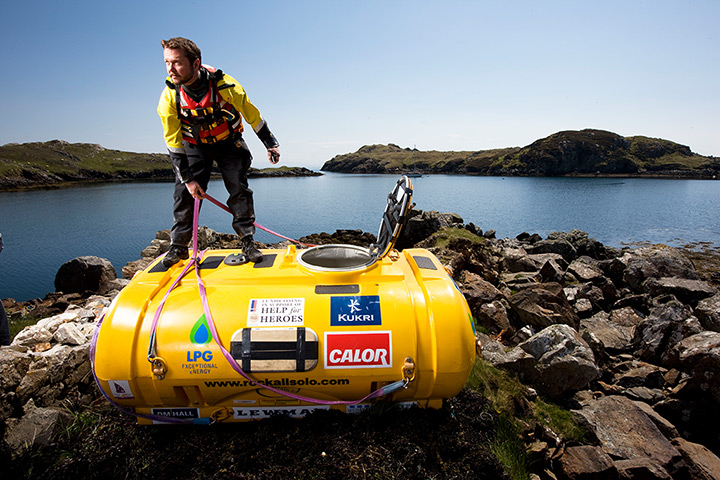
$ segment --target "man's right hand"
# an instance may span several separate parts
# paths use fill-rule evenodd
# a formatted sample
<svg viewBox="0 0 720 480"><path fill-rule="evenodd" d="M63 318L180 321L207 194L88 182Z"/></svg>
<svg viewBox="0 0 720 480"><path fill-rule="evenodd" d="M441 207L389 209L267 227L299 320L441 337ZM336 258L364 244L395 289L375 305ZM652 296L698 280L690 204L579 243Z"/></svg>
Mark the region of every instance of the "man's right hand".
<svg viewBox="0 0 720 480"><path fill-rule="evenodd" d="M191 195L195 198L201 199L204 197L205 193L201 186L195 180L191 180L185 184L187 189Z"/></svg>

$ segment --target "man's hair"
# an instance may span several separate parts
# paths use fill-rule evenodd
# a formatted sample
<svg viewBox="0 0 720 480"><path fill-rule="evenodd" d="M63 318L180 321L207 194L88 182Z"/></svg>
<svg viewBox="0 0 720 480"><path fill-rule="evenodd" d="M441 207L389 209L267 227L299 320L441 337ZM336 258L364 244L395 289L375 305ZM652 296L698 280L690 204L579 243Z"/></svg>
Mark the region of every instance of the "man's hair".
<svg viewBox="0 0 720 480"><path fill-rule="evenodd" d="M201 51L193 41L182 37L174 37L167 40L161 40L161 44L163 48L178 49L182 50L191 63L196 59L201 60Z"/></svg>

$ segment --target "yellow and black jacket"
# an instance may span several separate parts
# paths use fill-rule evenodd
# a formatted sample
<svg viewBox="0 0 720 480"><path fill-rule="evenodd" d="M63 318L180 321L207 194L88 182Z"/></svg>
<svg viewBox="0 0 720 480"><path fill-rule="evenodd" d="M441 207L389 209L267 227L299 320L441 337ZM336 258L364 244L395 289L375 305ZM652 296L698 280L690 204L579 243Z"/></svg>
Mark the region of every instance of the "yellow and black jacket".
<svg viewBox="0 0 720 480"><path fill-rule="evenodd" d="M158 112L163 125L165 142L168 148L175 171L183 183L190 181L192 177L187 167L187 159L183 145L183 140L192 144L211 144L223 141L235 141L243 131L243 117L253 129L266 148L277 147L278 143L258 110L249 100L242 86L232 77L212 67L203 65L200 73L208 78L207 91L201 99L197 100L187 93L184 88L175 86L168 78L158 104Z"/></svg>

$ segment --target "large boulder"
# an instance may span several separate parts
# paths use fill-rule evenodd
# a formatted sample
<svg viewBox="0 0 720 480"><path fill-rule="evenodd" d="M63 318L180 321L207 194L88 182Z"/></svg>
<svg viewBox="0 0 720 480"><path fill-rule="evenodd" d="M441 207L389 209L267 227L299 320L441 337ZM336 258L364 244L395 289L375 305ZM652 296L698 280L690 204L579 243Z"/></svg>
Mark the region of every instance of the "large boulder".
<svg viewBox="0 0 720 480"><path fill-rule="evenodd" d="M673 439L673 444L681 453L685 462L690 478L700 480L720 480L720 460L717 456L704 446L696 443L690 442L680 437Z"/></svg>
<svg viewBox="0 0 720 480"><path fill-rule="evenodd" d="M674 345L669 354L668 364L692 375L693 380L698 387L712 396L720 404L720 333L711 331L705 331L686 338Z"/></svg>
<svg viewBox="0 0 720 480"><path fill-rule="evenodd" d="M544 329L517 346L533 357L536 362L537 377L534 382L550 397L559 397L568 392L576 391L585 387L599 376L599 371L592 350L576 331L566 324L557 324Z"/></svg>
<svg viewBox="0 0 720 480"><path fill-rule="evenodd" d="M636 328L634 333L633 344L637 356L645 361L663 364L666 360L671 348L684 339L702 331L702 327L696 317L692 316L692 309L674 300L666 304L659 305L652 309L650 313Z"/></svg>
<svg viewBox="0 0 720 480"><path fill-rule="evenodd" d="M439 230L446 227L457 226L464 229L463 219L459 215L452 213L440 213L436 211L415 211L413 216L407 220L406 224L403 228L397 242L396 247L399 250L410 247L426 239Z"/></svg>
<svg viewBox="0 0 720 480"><path fill-rule="evenodd" d="M713 287L705 281L674 277L663 277L659 278L650 278L643 283L643 287L651 296L656 297L664 295L672 295L682 302L687 304L696 305L699 301L713 296L718 293L717 289Z"/></svg>
<svg viewBox="0 0 720 480"><path fill-rule="evenodd" d="M720 332L720 293L700 301L694 310L695 315L699 320L705 329Z"/></svg>
<svg viewBox="0 0 720 480"><path fill-rule="evenodd" d="M643 247L636 249L631 253L627 253L620 259L625 262L626 267L623 272L623 281L634 291L640 293L644 292L643 283L650 278L675 277L696 280L700 280L692 262L678 250L660 245L662 246Z"/></svg>
<svg viewBox="0 0 720 480"><path fill-rule="evenodd" d="M597 439L602 450L614 460L618 470L637 469L645 471L655 471L659 478L671 478L677 470L682 457L680 453L664 435L649 416L631 400L622 396L606 396L586 403L582 409L573 411L575 419L591 434Z"/></svg>
<svg viewBox="0 0 720 480"><path fill-rule="evenodd" d="M575 480L612 480L618 478L617 469L609 455L602 451L601 447L585 445L567 447L562 455L557 461L557 469L563 478Z"/></svg>
<svg viewBox="0 0 720 480"><path fill-rule="evenodd" d="M109 260L95 256L82 256L71 260L62 265L55 276L55 290L66 293L83 293L87 291L103 294L117 287L115 281L117 277L115 269Z"/></svg>
<svg viewBox="0 0 720 480"><path fill-rule="evenodd" d="M578 256L577 251L573 245L567 240L563 238L550 238L550 235L548 239L539 241L532 245L526 247L526 251L531 254L552 253L561 255L566 262L571 262Z"/></svg>
<svg viewBox="0 0 720 480"><path fill-rule="evenodd" d="M36 407L31 399L25 407L25 414L18 422L12 422L5 435L5 441L9 447L12 454L16 456L22 453L24 449L29 449L35 447L45 447L51 444L57 437L63 433L72 422L73 418L67 409L55 407L43 408Z"/></svg>
<svg viewBox="0 0 720 480"><path fill-rule="evenodd" d="M575 328L579 327L577 315L567 300L560 284L554 283L533 284L512 295L508 300L513 310L523 324L518 326L531 325L543 328L550 325L563 323Z"/></svg>
<svg viewBox="0 0 720 480"><path fill-rule="evenodd" d="M643 322L643 318L635 310L629 307L611 311L610 313L602 312L595 315L590 318L581 320L580 327L580 332L584 340L593 347L612 354L630 350L632 345L633 336L636 326Z"/></svg>

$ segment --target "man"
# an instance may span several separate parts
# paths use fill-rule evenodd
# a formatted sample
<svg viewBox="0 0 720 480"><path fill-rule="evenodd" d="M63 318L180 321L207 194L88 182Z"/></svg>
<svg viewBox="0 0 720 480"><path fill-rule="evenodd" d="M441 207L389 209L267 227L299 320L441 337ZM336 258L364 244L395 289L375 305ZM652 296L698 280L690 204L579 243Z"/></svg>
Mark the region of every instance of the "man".
<svg viewBox="0 0 720 480"><path fill-rule="evenodd" d="M253 158L242 136L244 118L267 149L269 161L276 164L280 155L277 141L256 107L249 101L243 88L235 79L219 70L201 63L201 52L194 42L181 37L161 41L168 77L158 105L158 112L162 121L165 139L176 176L173 213L174 221L171 231L171 246L162 263L167 268L188 257L188 244L192 237L194 198L203 198L209 181L213 162L217 163L229 196L227 204L233 214L232 226L241 239L241 248L250 261L257 263L264 258L253 241L255 218L252 191L248 187L247 172Z"/></svg>

